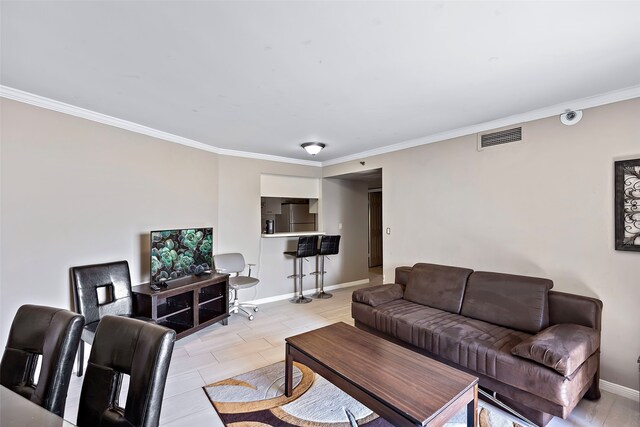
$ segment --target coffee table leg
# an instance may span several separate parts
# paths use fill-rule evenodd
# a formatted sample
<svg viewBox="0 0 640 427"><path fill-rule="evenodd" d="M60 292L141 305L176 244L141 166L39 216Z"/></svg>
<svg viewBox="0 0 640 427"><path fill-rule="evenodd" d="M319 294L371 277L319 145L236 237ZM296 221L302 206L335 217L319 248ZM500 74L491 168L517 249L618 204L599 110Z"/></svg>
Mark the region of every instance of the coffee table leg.
<svg viewBox="0 0 640 427"><path fill-rule="evenodd" d="M467 408L467 427L474 427L478 426L478 388L477 383L474 387L474 396L473 400L468 403Z"/></svg>
<svg viewBox="0 0 640 427"><path fill-rule="evenodd" d="M293 378L293 358L290 352L290 347L288 343L286 343L285 368L285 396L289 398L292 394Z"/></svg>

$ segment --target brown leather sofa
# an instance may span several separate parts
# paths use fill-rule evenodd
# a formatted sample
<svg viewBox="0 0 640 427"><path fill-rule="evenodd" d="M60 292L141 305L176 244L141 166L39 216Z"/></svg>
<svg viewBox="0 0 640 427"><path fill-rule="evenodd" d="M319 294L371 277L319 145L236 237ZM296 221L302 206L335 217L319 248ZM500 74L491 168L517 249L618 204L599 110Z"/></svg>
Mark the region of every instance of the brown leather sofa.
<svg viewBox="0 0 640 427"><path fill-rule="evenodd" d="M463 268L420 263L410 267L397 267L395 283L360 289L353 293L352 314L356 326L479 377L481 386L495 393L496 397L537 424L545 425L555 416L566 418L583 396L592 399L599 399L600 336L602 302L596 299L550 290L554 283L547 279L477 271Z"/></svg>

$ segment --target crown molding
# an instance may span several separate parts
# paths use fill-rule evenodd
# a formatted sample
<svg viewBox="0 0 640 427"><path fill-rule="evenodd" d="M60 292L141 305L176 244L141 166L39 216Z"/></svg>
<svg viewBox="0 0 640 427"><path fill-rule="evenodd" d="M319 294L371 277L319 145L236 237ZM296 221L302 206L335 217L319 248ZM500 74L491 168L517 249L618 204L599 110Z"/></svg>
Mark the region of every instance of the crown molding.
<svg viewBox="0 0 640 427"><path fill-rule="evenodd" d="M218 149L218 154L223 155L255 159L286 163L303 165L317 167L322 167L322 163L318 161L305 160L278 156L265 154L248 152L225 149Z"/></svg>
<svg viewBox="0 0 640 427"><path fill-rule="evenodd" d="M409 140L399 143L346 156L322 162L322 166L329 166L356 160L361 160L365 158L450 139L509 126L562 114L569 110L581 110L640 97L640 85L630 87L601 94L565 102L519 114L513 115L503 118L418 138Z"/></svg>
<svg viewBox="0 0 640 427"><path fill-rule="evenodd" d="M121 119L6 86L0 84L0 97L10 99L89 120L190 147L222 155L255 159L318 167L329 166L370 157L450 139L526 122L537 120L561 114L568 110L577 110L590 108L640 97L640 85L630 87L601 94L561 103L551 106L482 123L464 127L402 142L322 162L283 157L257 153L225 149L220 148Z"/></svg>
<svg viewBox="0 0 640 427"><path fill-rule="evenodd" d="M36 106L119 128L163 140L222 155L296 164L319 167L323 166L321 162L297 159L242 151L223 149L156 129L72 105L3 85L0 85L0 97L14 100Z"/></svg>
<svg viewBox="0 0 640 427"><path fill-rule="evenodd" d="M134 132L198 149L215 153L219 152L218 148L193 140L175 135L135 123L58 101L27 92L2 85L0 88L0 96L6 98L18 101L39 107L63 113Z"/></svg>

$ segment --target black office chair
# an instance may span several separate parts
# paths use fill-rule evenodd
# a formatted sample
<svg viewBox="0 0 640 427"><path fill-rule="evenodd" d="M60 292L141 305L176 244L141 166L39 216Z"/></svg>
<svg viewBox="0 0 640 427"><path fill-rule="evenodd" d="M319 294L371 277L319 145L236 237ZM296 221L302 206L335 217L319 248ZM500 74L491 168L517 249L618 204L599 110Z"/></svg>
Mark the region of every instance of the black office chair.
<svg viewBox="0 0 640 427"><path fill-rule="evenodd" d="M97 426L106 427L127 426L154 427L158 426L164 390L175 339L175 331L158 325L129 318L107 315L100 322L96 331L80 395L77 425L81 427L90 427ZM130 376L125 408L120 407L118 402L123 373Z"/></svg>
<svg viewBox="0 0 640 427"><path fill-rule="evenodd" d="M233 292L233 302L230 304L229 313L239 313L240 310L245 313L250 321L254 319L253 314L246 309L252 309L255 313L260 309L254 304L244 303L240 303L238 297L238 290L243 289L248 289L255 286L259 283L259 279L251 277L251 267L256 264L246 264L243 255L239 253L229 253L227 254L219 254L213 256L213 260L216 271L221 273L230 274L229 285ZM244 271L247 265L249 266L248 275L241 275Z"/></svg>
<svg viewBox="0 0 640 427"><path fill-rule="evenodd" d="M23 305L18 310L14 318L0 366L0 384L19 394L62 418L64 412L66 399L75 356L84 324L83 316L63 309L33 305ZM34 382L35 372L40 355L42 359L38 379Z"/></svg>
<svg viewBox="0 0 640 427"><path fill-rule="evenodd" d="M316 275L320 275L321 279L320 290L311 297L321 299L331 298L333 295L324 291L324 275L326 274L325 267L325 258L329 258L329 255L337 255L339 252L340 235L325 235L321 237L319 249L317 255L320 256L320 269L309 274Z"/></svg>
<svg viewBox="0 0 640 427"><path fill-rule="evenodd" d="M77 364L77 376L82 376L84 360L84 343L91 345L94 339L96 329L101 318L106 315L114 315L126 317L132 317L149 322L154 320L144 317L133 317L133 306L130 274L127 260L108 263L82 266L71 267L71 281L73 285L75 308L78 312L85 316L85 326L82 332L81 341L78 351Z"/></svg>
<svg viewBox="0 0 640 427"><path fill-rule="evenodd" d="M297 290L298 294L289 300L292 303L308 303L312 301L311 299L304 296L303 293L303 278L305 275L303 272L303 259L317 255L318 245L318 235L312 236L303 236L299 237L296 251L290 251L284 252L285 255L294 257L294 274L287 277L290 278L294 278L294 294Z"/></svg>

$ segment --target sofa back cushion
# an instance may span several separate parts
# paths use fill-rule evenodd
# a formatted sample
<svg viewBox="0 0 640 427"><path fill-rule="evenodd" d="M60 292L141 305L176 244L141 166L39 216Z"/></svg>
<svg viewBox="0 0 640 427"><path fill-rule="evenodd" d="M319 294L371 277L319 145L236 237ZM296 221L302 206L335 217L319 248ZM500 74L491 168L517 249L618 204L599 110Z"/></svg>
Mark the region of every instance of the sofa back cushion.
<svg viewBox="0 0 640 427"><path fill-rule="evenodd" d="M418 263L413 266L407 284L404 295L404 299L413 302L447 311L453 313L459 314L461 307L467 281L473 270L463 268L432 264Z"/></svg>
<svg viewBox="0 0 640 427"><path fill-rule="evenodd" d="M408 282L412 267L408 266L399 266L401 267L396 267L395 272L395 283L401 285L403 289L405 289Z"/></svg>
<svg viewBox="0 0 640 427"><path fill-rule="evenodd" d="M469 317L514 329L532 333L536 333L547 327L549 323L548 292L553 285L551 280L539 278L488 272L474 272L469 278L460 314Z"/></svg>

